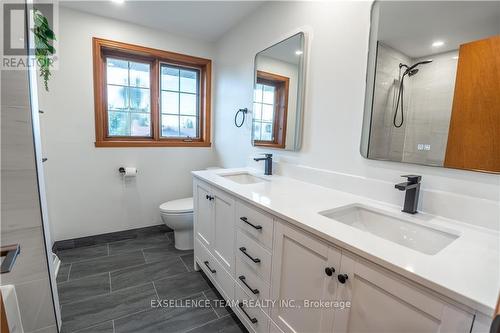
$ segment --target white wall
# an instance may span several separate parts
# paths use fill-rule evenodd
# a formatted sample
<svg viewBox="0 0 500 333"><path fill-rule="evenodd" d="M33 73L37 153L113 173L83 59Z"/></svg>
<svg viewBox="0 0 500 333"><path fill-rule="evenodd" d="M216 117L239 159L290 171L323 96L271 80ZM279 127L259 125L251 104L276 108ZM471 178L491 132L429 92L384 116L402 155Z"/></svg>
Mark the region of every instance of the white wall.
<svg viewBox="0 0 500 333"><path fill-rule="evenodd" d="M91 45L91 37L104 38L213 59L213 44L182 38L128 23L91 15L61 7L59 21L59 33L58 68L54 72L49 84L49 94L40 88L40 107L45 111L42 122L45 155L48 159L45 165L50 220L53 226L55 240L59 240L152 225L162 223L159 215L158 206L163 202L192 195L190 170L201 169L216 164L213 148L95 148L94 111ZM139 169L138 177L124 184L118 173L119 166L133 166Z"/></svg>
<svg viewBox="0 0 500 333"><path fill-rule="evenodd" d="M215 94L215 141L218 155L224 167L235 167L249 164L260 168L264 166L248 161L256 154L267 150L252 147L250 143L251 131L250 121L238 129L233 124L234 113L238 108L249 107L252 101L253 58L257 52L296 32L298 28L306 26L312 30L311 48L305 107L304 131L302 148L298 153L273 150L281 170L296 170L288 174L352 192L366 195L398 205L402 203L403 193L395 190L392 184L401 181L400 174L416 173L423 176L421 209L430 212L492 228L499 228L499 189L500 179L497 175L364 159L359 152L363 111L371 2L271 2L261 7L217 43L217 54Z"/></svg>

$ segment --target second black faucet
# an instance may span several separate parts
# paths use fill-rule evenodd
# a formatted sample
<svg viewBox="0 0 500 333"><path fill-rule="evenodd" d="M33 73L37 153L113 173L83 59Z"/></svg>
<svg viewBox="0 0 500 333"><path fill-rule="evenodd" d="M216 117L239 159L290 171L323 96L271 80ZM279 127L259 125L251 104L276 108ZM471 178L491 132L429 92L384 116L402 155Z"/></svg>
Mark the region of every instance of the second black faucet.
<svg viewBox="0 0 500 333"><path fill-rule="evenodd" d="M272 154L267 154L266 152L265 157L259 158L254 158L255 161L258 161L265 160L265 175L272 175Z"/></svg>

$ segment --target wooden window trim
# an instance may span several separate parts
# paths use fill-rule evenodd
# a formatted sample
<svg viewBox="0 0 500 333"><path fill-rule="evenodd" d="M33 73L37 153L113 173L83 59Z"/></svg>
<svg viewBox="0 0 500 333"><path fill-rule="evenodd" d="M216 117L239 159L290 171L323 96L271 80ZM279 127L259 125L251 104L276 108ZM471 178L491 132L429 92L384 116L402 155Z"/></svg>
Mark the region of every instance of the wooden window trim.
<svg viewBox="0 0 500 333"><path fill-rule="evenodd" d="M273 141L254 140L254 145L272 148L285 148L286 142L286 132L287 122L288 106L289 84L289 78L287 77L272 73L261 71L257 71L257 83L261 83L270 84L276 87L277 91L275 98L275 115L279 115L274 117L273 132ZM283 101L278 100L283 97Z"/></svg>
<svg viewBox="0 0 500 333"><path fill-rule="evenodd" d="M93 37L92 41L93 47L94 104L95 114L95 147L211 147L211 60L167 51ZM151 128L152 137L108 137L106 95L106 80L105 75L106 56L115 55L124 58L151 63L151 82L150 86L151 106ZM200 95L199 138L188 139L184 138L166 138L160 136L159 83L159 74L160 63L166 63L180 66L196 68L200 70Z"/></svg>

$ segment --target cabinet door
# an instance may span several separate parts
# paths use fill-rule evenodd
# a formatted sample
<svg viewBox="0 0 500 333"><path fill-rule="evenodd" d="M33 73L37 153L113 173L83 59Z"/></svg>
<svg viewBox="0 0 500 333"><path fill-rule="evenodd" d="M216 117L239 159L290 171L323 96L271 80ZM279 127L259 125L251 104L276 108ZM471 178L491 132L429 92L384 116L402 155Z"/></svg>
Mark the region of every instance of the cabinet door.
<svg viewBox="0 0 500 333"><path fill-rule="evenodd" d="M195 200L195 226L194 224L195 232L195 237L197 238L209 249L211 248L213 241L213 210L212 208L213 204L213 200L211 200L211 191L210 187L206 184L195 180L194 186Z"/></svg>
<svg viewBox="0 0 500 333"><path fill-rule="evenodd" d="M274 306L271 312L273 320L283 332L316 332L331 332L333 317L331 308L305 308L303 300L328 301L333 301L337 284L334 273L330 277L325 273L325 268L332 267L336 270L340 267L341 252L319 240L280 222L275 225L272 277L272 284L271 299L283 302Z"/></svg>
<svg viewBox="0 0 500 333"><path fill-rule="evenodd" d="M213 213L214 225L213 252L216 258L227 271L233 275L234 275L235 258L234 251L235 227L234 228L235 218L235 201L231 196L217 190L213 190L213 205L214 215Z"/></svg>
<svg viewBox="0 0 500 333"><path fill-rule="evenodd" d="M337 300L350 301L351 306L345 310L335 311L334 328L334 333L347 332L377 332L394 333L407 332L424 333L441 332L466 333L470 332L473 319L472 315L440 299L403 278L387 271L371 263L343 253L340 274L348 274L344 284L339 282L337 293Z"/></svg>

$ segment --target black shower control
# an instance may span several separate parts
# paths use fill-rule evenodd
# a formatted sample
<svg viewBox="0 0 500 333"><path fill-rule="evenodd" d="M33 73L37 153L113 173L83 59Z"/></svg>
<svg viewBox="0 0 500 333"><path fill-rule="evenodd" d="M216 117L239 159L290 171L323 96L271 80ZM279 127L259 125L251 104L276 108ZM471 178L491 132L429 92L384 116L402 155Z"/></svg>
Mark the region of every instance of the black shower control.
<svg viewBox="0 0 500 333"><path fill-rule="evenodd" d="M333 267L326 267L325 270L326 275L328 276L332 276L333 274L334 272L335 274L335 268Z"/></svg>
<svg viewBox="0 0 500 333"><path fill-rule="evenodd" d="M348 279L348 275L346 274L339 274L338 277L338 281L342 284L344 284Z"/></svg>

